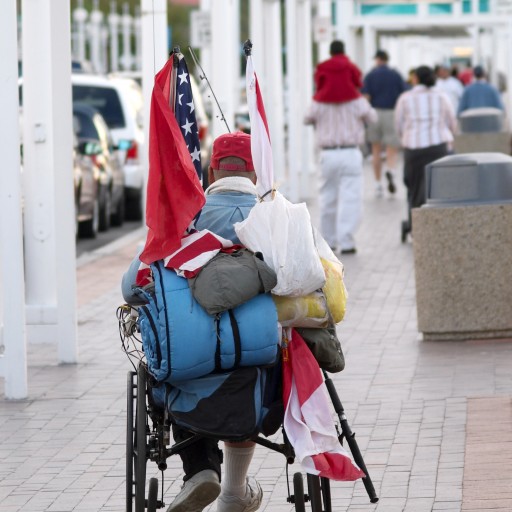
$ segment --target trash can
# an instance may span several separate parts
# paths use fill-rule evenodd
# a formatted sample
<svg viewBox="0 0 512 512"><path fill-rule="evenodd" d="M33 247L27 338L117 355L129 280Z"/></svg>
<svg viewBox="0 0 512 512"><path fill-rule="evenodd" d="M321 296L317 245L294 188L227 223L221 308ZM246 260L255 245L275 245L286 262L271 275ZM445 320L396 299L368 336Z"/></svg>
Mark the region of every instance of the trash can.
<svg viewBox="0 0 512 512"><path fill-rule="evenodd" d="M463 204L512 201L512 157L501 153L474 153L472 154L450 155L440 159L426 166L426 206L432 206L458 203Z"/></svg>
<svg viewBox="0 0 512 512"><path fill-rule="evenodd" d="M459 117L459 125L462 133L474 133L497 132L503 131L504 123L504 113L501 109L486 107L476 108L466 110L461 113Z"/></svg>
<svg viewBox="0 0 512 512"><path fill-rule="evenodd" d="M499 153L476 153L474 154L451 155L435 161L426 168L426 185L427 199L425 205L412 211L414 230L413 247L415 266L418 329L423 335L424 340L458 340L496 338L508 338L512 336L512 272L510 255L512 248L512 157Z"/></svg>
<svg viewBox="0 0 512 512"><path fill-rule="evenodd" d="M509 131L505 129L505 119L504 112L498 108L481 108L469 109L462 112L459 117L459 123L460 133L455 136L454 141L454 149L456 153L491 152L502 152L506 154L511 154L511 139Z"/></svg>

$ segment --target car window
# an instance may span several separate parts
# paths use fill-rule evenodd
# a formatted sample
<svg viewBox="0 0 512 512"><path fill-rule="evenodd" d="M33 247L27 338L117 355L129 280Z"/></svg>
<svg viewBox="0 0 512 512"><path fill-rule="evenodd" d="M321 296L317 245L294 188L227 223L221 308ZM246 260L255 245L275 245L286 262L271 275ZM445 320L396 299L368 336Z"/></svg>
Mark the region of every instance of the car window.
<svg viewBox="0 0 512 512"><path fill-rule="evenodd" d="M104 150L109 150L113 143L108 127L105 123L104 119L99 114L95 114L93 118L94 125L98 133L100 140L101 145Z"/></svg>
<svg viewBox="0 0 512 512"><path fill-rule="evenodd" d="M81 112L74 112L74 124L77 136L81 139L87 139L100 140L99 135L95 126L92 119L87 115Z"/></svg>
<svg viewBox="0 0 512 512"><path fill-rule="evenodd" d="M94 86L73 85L73 101L85 103L98 110L105 120L109 128L123 128L126 124L120 100L117 92L114 88Z"/></svg>

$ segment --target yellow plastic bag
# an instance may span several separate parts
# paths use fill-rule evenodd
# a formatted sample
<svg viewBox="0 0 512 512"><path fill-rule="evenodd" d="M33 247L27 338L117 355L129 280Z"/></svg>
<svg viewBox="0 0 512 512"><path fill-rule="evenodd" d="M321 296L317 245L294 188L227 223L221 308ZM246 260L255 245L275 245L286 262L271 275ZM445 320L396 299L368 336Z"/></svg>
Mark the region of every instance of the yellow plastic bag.
<svg viewBox="0 0 512 512"><path fill-rule="evenodd" d="M326 327L330 324L341 322L345 314L347 295L343 280L343 267L341 262L321 258L326 278L326 282L322 290L300 297L280 296L272 295L278 314L278 319L283 327Z"/></svg>
<svg viewBox="0 0 512 512"><path fill-rule="evenodd" d="M323 265L326 277L326 282L323 288L323 290L329 311L335 323L340 323L343 319L345 314L347 298L347 293L343 279L343 267L340 261L337 262L321 258L322 265Z"/></svg>

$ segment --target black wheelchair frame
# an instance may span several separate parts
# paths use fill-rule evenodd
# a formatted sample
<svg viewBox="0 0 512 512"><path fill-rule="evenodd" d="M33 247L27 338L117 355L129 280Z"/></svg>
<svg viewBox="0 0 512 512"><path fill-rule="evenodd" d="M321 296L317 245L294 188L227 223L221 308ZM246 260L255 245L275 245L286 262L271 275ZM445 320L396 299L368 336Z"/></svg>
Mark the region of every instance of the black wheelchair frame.
<svg viewBox="0 0 512 512"><path fill-rule="evenodd" d="M168 414L153 404L151 397L148 374L145 363L140 361L136 371L127 372L127 420L126 443L126 512L154 512L166 506L163 495L164 483L164 472L167 468L167 459L195 441L202 436L196 434L182 442L171 444L171 422ZM303 475L299 472L294 473L292 478L293 492L291 495L288 474L288 465L294 463L295 457L293 449L283 428L283 443L276 443L260 435L253 439L257 444L283 454L286 459L287 488L288 492L287 502L293 504L296 512L306 512L306 503L310 504L312 512L332 512L330 485L329 479L315 475L307 474L307 494L304 485ZM340 429L338 437L341 444L346 440L356 463L364 472L366 476L362 479L371 503L379 502L377 495L355 438L355 434L351 430L345 415L344 410L332 381L324 370L324 380L335 410L338 416ZM159 480L155 477L150 478L146 495L146 470L148 461L156 463L162 478L161 492L159 497Z"/></svg>

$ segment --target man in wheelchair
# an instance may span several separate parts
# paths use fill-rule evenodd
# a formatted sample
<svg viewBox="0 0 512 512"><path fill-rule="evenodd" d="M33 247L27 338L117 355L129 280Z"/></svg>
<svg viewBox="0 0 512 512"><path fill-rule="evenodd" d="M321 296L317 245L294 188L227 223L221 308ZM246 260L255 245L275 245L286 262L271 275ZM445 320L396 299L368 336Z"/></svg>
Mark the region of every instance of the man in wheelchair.
<svg viewBox="0 0 512 512"><path fill-rule="evenodd" d="M262 500L262 490L256 479L246 476L255 450L255 443L251 441L233 442L224 441L224 453L218 448L218 441L204 437L194 442L180 451L184 473L184 483L181 490L169 507L166 512L199 512L217 499L217 512L252 512L260 507ZM207 229L236 244L240 243L233 226L237 222L244 220L256 202L256 176L251 155L251 140L248 134L238 132L221 135L214 141L211 160L208 170L208 179L209 187L205 190L206 201L196 225L198 230ZM137 257L123 278L122 291L127 303L135 303L133 287L140 262ZM176 443L191 437L190 431L173 424L173 436ZM221 486L221 465L224 461L224 473Z"/></svg>

